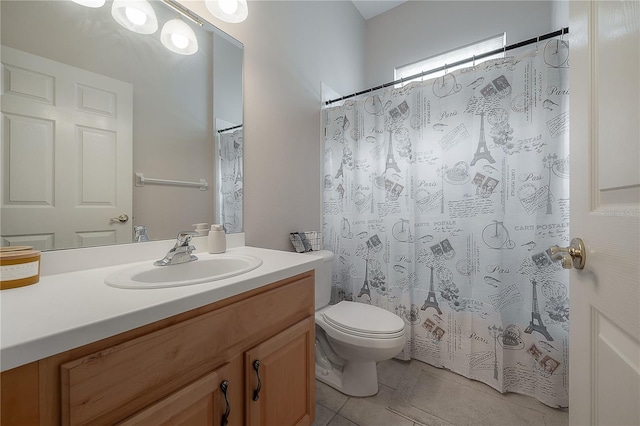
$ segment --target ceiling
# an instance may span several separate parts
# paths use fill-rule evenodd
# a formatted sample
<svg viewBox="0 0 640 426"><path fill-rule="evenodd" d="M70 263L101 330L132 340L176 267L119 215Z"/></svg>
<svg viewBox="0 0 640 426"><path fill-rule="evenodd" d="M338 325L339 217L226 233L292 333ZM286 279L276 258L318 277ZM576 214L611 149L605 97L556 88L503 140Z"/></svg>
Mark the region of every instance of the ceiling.
<svg viewBox="0 0 640 426"><path fill-rule="evenodd" d="M369 19L385 12L405 2L407 0L351 0L365 20Z"/></svg>

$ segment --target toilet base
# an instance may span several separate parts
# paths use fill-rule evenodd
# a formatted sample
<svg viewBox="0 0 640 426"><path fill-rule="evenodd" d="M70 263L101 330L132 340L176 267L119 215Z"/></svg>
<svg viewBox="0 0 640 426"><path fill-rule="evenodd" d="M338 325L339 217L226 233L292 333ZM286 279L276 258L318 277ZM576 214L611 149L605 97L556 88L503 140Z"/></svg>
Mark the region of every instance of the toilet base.
<svg viewBox="0 0 640 426"><path fill-rule="evenodd" d="M345 365L342 372L333 369L329 370L323 368L317 364L315 365L316 379L328 385L349 396L362 397L372 396L378 393L378 388L376 362L372 361L356 362L348 361Z"/></svg>

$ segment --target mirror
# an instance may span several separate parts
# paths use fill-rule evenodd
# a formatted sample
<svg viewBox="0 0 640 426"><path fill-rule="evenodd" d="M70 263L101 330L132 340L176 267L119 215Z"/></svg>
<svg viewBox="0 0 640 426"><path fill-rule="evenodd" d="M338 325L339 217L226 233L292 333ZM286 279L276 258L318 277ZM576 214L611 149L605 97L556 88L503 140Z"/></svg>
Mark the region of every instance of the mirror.
<svg viewBox="0 0 640 426"><path fill-rule="evenodd" d="M134 242L134 227L145 226L150 240L173 239L179 231L194 229L194 223L224 223L227 232L242 232L242 44L172 0L150 1L159 25L153 34L138 34L117 23L111 13L112 0L98 8L89 8L71 1L4 1L0 2L2 75L2 100L1 245L29 245L45 250ZM195 32L199 51L190 55L177 54L164 47L159 36L165 23L178 17ZM177 9L202 21L203 27L194 23Z"/></svg>

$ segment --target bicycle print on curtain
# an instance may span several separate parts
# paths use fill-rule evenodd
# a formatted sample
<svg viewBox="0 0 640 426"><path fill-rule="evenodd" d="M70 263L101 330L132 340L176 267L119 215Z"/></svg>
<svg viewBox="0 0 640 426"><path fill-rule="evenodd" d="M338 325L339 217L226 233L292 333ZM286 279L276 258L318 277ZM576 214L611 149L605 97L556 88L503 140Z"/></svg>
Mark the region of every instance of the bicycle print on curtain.
<svg viewBox="0 0 640 426"><path fill-rule="evenodd" d="M336 253L333 272L334 301L349 300L376 305L399 315L410 328L410 336L400 358L414 358L486 383L501 392L515 392L530 395L551 406L568 406L568 275L546 250L553 245L569 245L569 187L567 43L553 39L543 49L518 57L494 60L431 80L393 89L325 110L324 173L324 248Z"/></svg>

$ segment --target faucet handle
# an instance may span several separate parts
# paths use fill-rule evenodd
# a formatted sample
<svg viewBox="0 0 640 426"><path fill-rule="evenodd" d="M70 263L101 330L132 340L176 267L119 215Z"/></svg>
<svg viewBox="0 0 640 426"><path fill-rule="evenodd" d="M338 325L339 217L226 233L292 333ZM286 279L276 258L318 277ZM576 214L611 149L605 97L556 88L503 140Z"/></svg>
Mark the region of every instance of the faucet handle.
<svg viewBox="0 0 640 426"><path fill-rule="evenodd" d="M176 247L183 246L189 246L189 244L193 236L197 236L200 234L199 233L192 231L183 231L178 233L177 238Z"/></svg>

